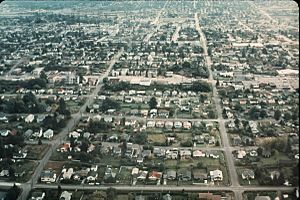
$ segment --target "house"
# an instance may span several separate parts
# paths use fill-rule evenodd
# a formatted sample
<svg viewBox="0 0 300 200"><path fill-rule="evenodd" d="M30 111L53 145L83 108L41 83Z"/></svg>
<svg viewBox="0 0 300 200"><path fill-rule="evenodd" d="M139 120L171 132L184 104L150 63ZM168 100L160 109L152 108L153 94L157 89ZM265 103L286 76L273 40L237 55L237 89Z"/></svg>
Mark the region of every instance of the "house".
<svg viewBox="0 0 300 200"><path fill-rule="evenodd" d="M10 133L10 131L6 129L4 130L0 130L0 135L3 137L7 137Z"/></svg>
<svg viewBox="0 0 300 200"><path fill-rule="evenodd" d="M37 123L42 123L46 117L45 115L38 115L37 118Z"/></svg>
<svg viewBox="0 0 300 200"><path fill-rule="evenodd" d="M178 176L179 180L184 181L190 181L192 177L192 174L190 170L188 169L180 169L178 173Z"/></svg>
<svg viewBox="0 0 300 200"><path fill-rule="evenodd" d="M193 176L194 180L198 182L207 183L208 175L207 176L207 171L204 169L194 169L193 172Z"/></svg>
<svg viewBox="0 0 300 200"><path fill-rule="evenodd" d="M278 179L280 175L280 172L275 170L276 171L271 171L270 174L271 179L274 180L274 178Z"/></svg>
<svg viewBox="0 0 300 200"><path fill-rule="evenodd" d="M242 179L248 179L246 180L253 179L255 178L255 174L253 170L247 169L245 169L242 173Z"/></svg>
<svg viewBox="0 0 300 200"><path fill-rule="evenodd" d="M169 118L169 111L167 110L162 109L164 110L159 110L158 115L160 117L165 118Z"/></svg>
<svg viewBox="0 0 300 200"><path fill-rule="evenodd" d="M237 158L240 159L244 158L246 155L246 151L242 150L238 150L237 153Z"/></svg>
<svg viewBox="0 0 300 200"><path fill-rule="evenodd" d="M4 113L0 113L0 122L3 122L8 123L8 120L5 114Z"/></svg>
<svg viewBox="0 0 300 200"><path fill-rule="evenodd" d="M60 196L60 199L58 200L71 200L72 194L72 193L65 191L64 190Z"/></svg>
<svg viewBox="0 0 300 200"><path fill-rule="evenodd" d="M71 175L72 176L74 172L73 168L69 168L67 171L65 168L61 171L63 172L62 177L64 179L71 179Z"/></svg>
<svg viewBox="0 0 300 200"><path fill-rule="evenodd" d="M249 153L250 156L253 157L257 157L258 155L257 151L255 150L251 150Z"/></svg>
<svg viewBox="0 0 300 200"><path fill-rule="evenodd" d="M178 157L178 150L173 150L170 149L166 150L166 158L169 159L177 159Z"/></svg>
<svg viewBox="0 0 300 200"><path fill-rule="evenodd" d="M156 127L161 128L163 128L165 126L165 122L163 121L157 121L156 123Z"/></svg>
<svg viewBox="0 0 300 200"><path fill-rule="evenodd" d="M270 196L257 196L256 195L255 200L271 200Z"/></svg>
<svg viewBox="0 0 300 200"><path fill-rule="evenodd" d="M79 138L81 134L76 131L73 131L69 133L69 137L71 138L72 136L74 139L78 139Z"/></svg>
<svg viewBox="0 0 300 200"><path fill-rule="evenodd" d="M220 158L219 157L219 156L218 152L214 151L212 151L208 153L209 157L216 159Z"/></svg>
<svg viewBox="0 0 300 200"><path fill-rule="evenodd" d="M192 126L191 122L185 121L183 123L183 128L186 129L191 129L192 127Z"/></svg>
<svg viewBox="0 0 300 200"><path fill-rule="evenodd" d="M240 146L242 143L241 137L238 135L237 135L233 137L233 145L236 146Z"/></svg>
<svg viewBox="0 0 300 200"><path fill-rule="evenodd" d="M43 200L45 197L45 193L41 191L35 191L33 192L32 192L30 200Z"/></svg>
<svg viewBox="0 0 300 200"><path fill-rule="evenodd" d="M91 135L91 133L87 132L86 131L83 135L83 138L89 139Z"/></svg>
<svg viewBox="0 0 300 200"><path fill-rule="evenodd" d="M165 128L168 129L172 129L173 127L173 122L172 121L169 121L165 122Z"/></svg>
<svg viewBox="0 0 300 200"><path fill-rule="evenodd" d="M155 121L147 121L147 128L154 128L155 126Z"/></svg>
<svg viewBox="0 0 300 200"><path fill-rule="evenodd" d="M70 143L66 143L62 144L62 145L59 150L61 151L59 152L67 152L70 148Z"/></svg>
<svg viewBox="0 0 300 200"><path fill-rule="evenodd" d="M161 179L162 173L161 172L153 171L149 174L149 177L148 177L150 181L156 181Z"/></svg>
<svg viewBox="0 0 300 200"><path fill-rule="evenodd" d="M90 144L87 150L87 153L89 153L95 150L95 145L94 144Z"/></svg>
<svg viewBox="0 0 300 200"><path fill-rule="evenodd" d="M198 196L198 200L221 200L221 195L215 195L211 193L199 193Z"/></svg>
<svg viewBox="0 0 300 200"><path fill-rule="evenodd" d="M158 147L154 147L153 152L154 156L159 157L164 157L165 155L165 150Z"/></svg>
<svg viewBox="0 0 300 200"><path fill-rule="evenodd" d="M137 178L139 180L145 180L147 176L148 172L149 171L140 171Z"/></svg>
<svg viewBox="0 0 300 200"><path fill-rule="evenodd" d="M212 181L222 181L223 179L223 174L221 170L217 169L218 170L214 170L209 172L210 178Z"/></svg>
<svg viewBox="0 0 300 200"><path fill-rule="evenodd" d="M98 173L96 171L92 171L92 170L88 173L87 180L89 182L97 181L96 180L98 177Z"/></svg>
<svg viewBox="0 0 300 200"><path fill-rule="evenodd" d="M43 134L43 137L49 139L51 139L54 135L54 131L51 129L46 130Z"/></svg>
<svg viewBox="0 0 300 200"><path fill-rule="evenodd" d="M1 177L8 177L9 175L9 170L3 169L2 171L1 169L0 176Z"/></svg>
<svg viewBox="0 0 300 200"><path fill-rule="evenodd" d="M271 156L271 150L269 149L263 148L262 151L262 156L266 158L272 157Z"/></svg>
<svg viewBox="0 0 300 200"><path fill-rule="evenodd" d="M189 150L182 149L182 151L181 149L179 153L180 155L180 159L187 159L191 158L191 151Z"/></svg>
<svg viewBox="0 0 300 200"><path fill-rule="evenodd" d="M32 123L35 118L33 114L29 114L25 119L25 122L28 123Z"/></svg>
<svg viewBox="0 0 300 200"><path fill-rule="evenodd" d="M132 174L131 172L132 176L137 176L139 172L139 169L135 167L132 169Z"/></svg>
<svg viewBox="0 0 300 200"><path fill-rule="evenodd" d="M175 121L174 123L174 127L175 129L179 129L182 128L182 122L178 121Z"/></svg>
<svg viewBox="0 0 300 200"><path fill-rule="evenodd" d="M42 172L40 178L41 178L41 182L47 182L45 183L51 182L49 183L54 183L56 179L56 174L51 170L45 170L43 171Z"/></svg>
<svg viewBox="0 0 300 200"><path fill-rule="evenodd" d="M198 158L205 157L206 156L205 152L204 152L200 150L194 150L193 153L193 158Z"/></svg>
<svg viewBox="0 0 300 200"><path fill-rule="evenodd" d="M163 195L163 196L162 200L172 200L172 196L170 194L167 194Z"/></svg>
<svg viewBox="0 0 300 200"><path fill-rule="evenodd" d="M143 158L147 158L151 156L152 155L151 150L143 150L142 152L142 156Z"/></svg>
<svg viewBox="0 0 300 200"><path fill-rule="evenodd" d="M171 169L169 169L166 173L166 178L169 180L175 180L176 178L176 171Z"/></svg>
<svg viewBox="0 0 300 200"><path fill-rule="evenodd" d="M90 169L92 171L97 171L98 169L98 165L92 165Z"/></svg>

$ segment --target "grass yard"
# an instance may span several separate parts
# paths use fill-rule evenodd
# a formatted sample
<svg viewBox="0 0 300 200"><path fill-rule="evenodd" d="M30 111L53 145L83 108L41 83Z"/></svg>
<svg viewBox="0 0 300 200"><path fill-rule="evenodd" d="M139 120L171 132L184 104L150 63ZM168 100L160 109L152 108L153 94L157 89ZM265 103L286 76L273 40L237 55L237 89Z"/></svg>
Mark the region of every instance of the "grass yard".
<svg viewBox="0 0 300 200"><path fill-rule="evenodd" d="M37 163L34 161L25 161L19 164L16 164L15 167L13 167L15 170L15 172L25 172L25 174L24 175L20 177L16 177L16 182L27 182L31 177L34 172L36 167L37 167L38 163Z"/></svg>
<svg viewBox="0 0 300 200"><path fill-rule="evenodd" d="M188 168L192 166L196 166L197 164L197 162L192 159L183 159L179 161L179 165L177 165L181 168Z"/></svg>
<svg viewBox="0 0 300 200"><path fill-rule="evenodd" d="M170 159L166 160L165 161L165 167L168 169L175 169L177 165L177 160L173 160Z"/></svg>
<svg viewBox="0 0 300 200"><path fill-rule="evenodd" d="M117 181L119 181L119 184L123 184L130 185L132 180L132 174L131 176L132 168L134 167L128 166L129 167L125 166L121 166L121 167L117 176Z"/></svg>
<svg viewBox="0 0 300 200"><path fill-rule="evenodd" d="M44 169L50 169L54 170L57 175L59 175L61 173L62 169L65 164L65 162L59 161L60 162L54 161L50 161L45 165Z"/></svg>
<svg viewBox="0 0 300 200"><path fill-rule="evenodd" d="M33 144L31 145L27 145L23 148L28 151L27 157L26 158L34 160L39 160L43 158L43 157L50 147L51 146L47 144L37 145Z"/></svg>
<svg viewBox="0 0 300 200"><path fill-rule="evenodd" d="M247 180L242 179L242 175L241 175L243 171L243 170L247 169L251 169L250 168L236 167L237 172L240 184L243 185L259 185L258 180L256 179L251 179L250 182Z"/></svg>
<svg viewBox="0 0 300 200"><path fill-rule="evenodd" d="M151 143L164 143L166 142L166 138L164 134L148 134L148 142Z"/></svg>

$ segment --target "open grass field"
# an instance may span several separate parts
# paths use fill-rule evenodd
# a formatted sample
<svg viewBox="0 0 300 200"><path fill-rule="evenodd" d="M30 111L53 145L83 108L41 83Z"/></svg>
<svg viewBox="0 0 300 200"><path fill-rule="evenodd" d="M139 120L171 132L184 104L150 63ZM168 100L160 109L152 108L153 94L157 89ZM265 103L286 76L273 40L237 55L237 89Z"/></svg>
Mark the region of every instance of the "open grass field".
<svg viewBox="0 0 300 200"><path fill-rule="evenodd" d="M46 144L39 145L31 144L32 145L27 145L23 148L28 151L28 153L26 158L34 160L39 160L43 158L43 157L50 147L50 145Z"/></svg>

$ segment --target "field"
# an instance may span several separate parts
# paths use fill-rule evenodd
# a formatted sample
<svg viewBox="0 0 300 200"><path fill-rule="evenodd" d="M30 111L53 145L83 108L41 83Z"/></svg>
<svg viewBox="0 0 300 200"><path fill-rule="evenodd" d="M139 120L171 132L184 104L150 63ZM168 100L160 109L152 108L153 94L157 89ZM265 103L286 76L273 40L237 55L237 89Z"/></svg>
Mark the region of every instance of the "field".
<svg viewBox="0 0 300 200"><path fill-rule="evenodd" d="M39 160L43 158L43 157L50 147L51 146L47 144L37 145L31 144L33 145L27 145L23 148L28 151L27 157L26 158L34 160Z"/></svg>

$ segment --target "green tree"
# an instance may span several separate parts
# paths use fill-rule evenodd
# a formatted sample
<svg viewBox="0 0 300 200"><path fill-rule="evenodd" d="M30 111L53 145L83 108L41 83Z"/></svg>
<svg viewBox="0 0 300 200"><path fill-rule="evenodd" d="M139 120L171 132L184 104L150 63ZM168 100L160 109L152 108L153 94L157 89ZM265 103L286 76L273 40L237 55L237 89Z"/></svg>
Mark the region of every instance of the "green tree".
<svg viewBox="0 0 300 200"><path fill-rule="evenodd" d="M117 194L117 190L114 188L111 187L106 190L107 198L110 200L114 200L116 198Z"/></svg>
<svg viewBox="0 0 300 200"><path fill-rule="evenodd" d="M14 184L8 191L7 196L6 194L5 200L17 200L20 193L21 193L21 189Z"/></svg>
<svg viewBox="0 0 300 200"><path fill-rule="evenodd" d="M152 109L157 108L157 102L155 97L152 97L149 102L149 106L151 110Z"/></svg>
<svg viewBox="0 0 300 200"><path fill-rule="evenodd" d="M281 111L280 110L276 110L274 113L274 119L276 120L280 120L281 116Z"/></svg>

